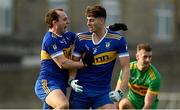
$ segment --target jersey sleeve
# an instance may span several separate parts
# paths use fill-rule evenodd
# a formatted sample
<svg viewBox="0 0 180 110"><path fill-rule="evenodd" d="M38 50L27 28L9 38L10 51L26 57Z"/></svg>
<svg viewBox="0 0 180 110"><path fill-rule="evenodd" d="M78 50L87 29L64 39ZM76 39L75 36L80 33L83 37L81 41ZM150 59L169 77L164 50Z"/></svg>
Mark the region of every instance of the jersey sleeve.
<svg viewBox="0 0 180 110"><path fill-rule="evenodd" d="M57 41L59 40L49 39L47 39L44 45L46 49L46 50L51 57L52 58L54 58L60 55L63 55L63 49L61 45L63 45Z"/></svg>
<svg viewBox="0 0 180 110"><path fill-rule="evenodd" d="M85 46L83 42L78 38L80 37L76 37L75 40L74 47L73 56L78 57L82 57L80 56L84 53L82 52L85 52Z"/></svg>
<svg viewBox="0 0 180 110"><path fill-rule="evenodd" d="M156 76L156 79L150 81L149 90L150 91L156 93L157 91L157 94L160 90L160 85L161 81L160 83L161 79L160 81L160 76Z"/></svg>
<svg viewBox="0 0 180 110"><path fill-rule="evenodd" d="M119 57L122 57L129 56L129 54L126 41L125 38L126 37L122 37L119 41L118 49L118 53Z"/></svg>

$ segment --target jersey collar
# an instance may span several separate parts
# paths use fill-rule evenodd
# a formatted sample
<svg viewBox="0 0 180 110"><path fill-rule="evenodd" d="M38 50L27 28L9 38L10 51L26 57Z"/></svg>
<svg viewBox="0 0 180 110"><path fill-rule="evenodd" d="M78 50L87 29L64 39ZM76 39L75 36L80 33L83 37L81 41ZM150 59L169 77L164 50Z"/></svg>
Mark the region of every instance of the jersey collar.
<svg viewBox="0 0 180 110"><path fill-rule="evenodd" d="M62 35L57 34L51 31L53 30L49 29L48 31L52 33L52 37L62 37Z"/></svg>
<svg viewBox="0 0 180 110"><path fill-rule="evenodd" d="M105 28L105 33L103 37L96 43L95 44L93 33L92 36L92 41L94 45L96 45L100 44L103 39L104 39L106 35L108 30Z"/></svg>

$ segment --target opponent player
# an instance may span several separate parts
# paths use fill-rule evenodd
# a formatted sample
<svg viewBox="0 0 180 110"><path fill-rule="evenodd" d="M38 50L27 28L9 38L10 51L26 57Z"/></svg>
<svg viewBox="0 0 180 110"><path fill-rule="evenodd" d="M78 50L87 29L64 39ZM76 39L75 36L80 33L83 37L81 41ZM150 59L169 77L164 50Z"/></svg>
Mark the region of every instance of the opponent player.
<svg viewBox="0 0 180 110"><path fill-rule="evenodd" d="M90 109L88 108L97 109L113 109L114 105L111 100L110 100L108 95L111 90L111 80L112 72L117 56L118 56L123 73L123 83L119 86L122 86L120 88L121 92L124 92L127 87L127 85L130 73L129 70L129 53L128 53L126 41L124 36L122 36L115 32L105 29L106 12L105 8L99 5L95 5L93 6L88 6L86 10L87 25L89 29L89 32L85 32L79 33L78 37L75 42L74 57L75 60L79 60L79 58L84 55L82 54L85 52L91 57L92 55L94 63L95 64L90 67L85 68L77 70L76 81L78 80L78 84L82 86L83 87L81 93L73 91L72 92L70 98L70 108L75 109ZM72 80L70 80L70 85L72 82Z"/></svg>
<svg viewBox="0 0 180 110"><path fill-rule="evenodd" d="M129 89L128 93L127 98L122 99L119 103L119 109L156 109L158 104L158 99L157 97L159 92L160 86L160 75L156 68L151 64L152 54L152 50L149 44L145 43L141 43L137 45L137 50L136 57L137 61L134 61L130 63L130 72ZM120 101L119 100L119 94L118 92L112 91L110 94L110 98L116 102ZM116 87L116 91L121 89L120 88L120 87L122 79L122 72L120 72L120 74L118 82Z"/></svg>

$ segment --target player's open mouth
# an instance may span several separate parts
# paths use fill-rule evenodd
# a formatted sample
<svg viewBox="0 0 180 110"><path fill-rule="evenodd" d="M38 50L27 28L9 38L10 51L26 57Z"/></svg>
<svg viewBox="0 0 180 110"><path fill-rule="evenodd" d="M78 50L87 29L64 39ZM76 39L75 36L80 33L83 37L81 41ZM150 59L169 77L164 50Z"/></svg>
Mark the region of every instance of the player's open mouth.
<svg viewBox="0 0 180 110"><path fill-rule="evenodd" d="M94 29L92 27L88 27L90 31L91 30Z"/></svg>
<svg viewBox="0 0 180 110"><path fill-rule="evenodd" d="M65 26L64 29L65 31L67 28L67 26Z"/></svg>

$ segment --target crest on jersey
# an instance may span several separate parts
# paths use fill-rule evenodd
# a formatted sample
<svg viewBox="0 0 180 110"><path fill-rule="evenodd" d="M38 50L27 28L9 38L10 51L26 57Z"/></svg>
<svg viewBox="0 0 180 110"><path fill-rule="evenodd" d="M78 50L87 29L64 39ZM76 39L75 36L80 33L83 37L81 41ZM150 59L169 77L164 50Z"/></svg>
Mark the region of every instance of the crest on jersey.
<svg viewBox="0 0 180 110"><path fill-rule="evenodd" d="M54 50L57 50L57 48L56 44L53 44L52 46Z"/></svg>
<svg viewBox="0 0 180 110"><path fill-rule="evenodd" d="M111 40L110 42L105 42L106 44L106 48L109 48L111 44Z"/></svg>

